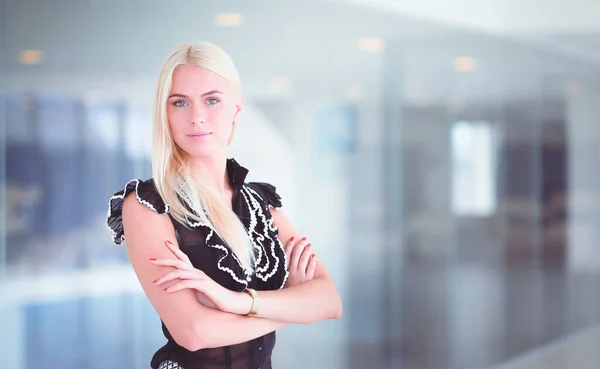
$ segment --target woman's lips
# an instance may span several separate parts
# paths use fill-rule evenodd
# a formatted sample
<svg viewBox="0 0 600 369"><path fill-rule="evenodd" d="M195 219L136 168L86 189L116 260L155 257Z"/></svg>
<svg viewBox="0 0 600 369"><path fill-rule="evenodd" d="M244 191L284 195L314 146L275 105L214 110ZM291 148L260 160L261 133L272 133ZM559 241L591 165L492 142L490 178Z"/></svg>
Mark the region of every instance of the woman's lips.
<svg viewBox="0 0 600 369"><path fill-rule="evenodd" d="M193 139L200 139L205 138L213 134L210 132L200 132L196 133L188 134L188 138L189 137Z"/></svg>

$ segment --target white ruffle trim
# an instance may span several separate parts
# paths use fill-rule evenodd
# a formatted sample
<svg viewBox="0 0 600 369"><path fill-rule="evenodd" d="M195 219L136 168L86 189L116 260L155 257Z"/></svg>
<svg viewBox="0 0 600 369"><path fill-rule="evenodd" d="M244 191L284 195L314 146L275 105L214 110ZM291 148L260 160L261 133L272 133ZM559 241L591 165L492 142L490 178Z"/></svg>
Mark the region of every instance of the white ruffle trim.
<svg viewBox="0 0 600 369"><path fill-rule="evenodd" d="M147 201L143 200L139 195L138 188L139 188L140 180L138 179L132 179L126 184L124 189L122 193L112 196L109 200L107 217L111 217L112 209L112 201L118 199L123 200L127 194L127 189L130 185L130 184L135 182L135 186L134 191L138 202L146 206L155 212L158 213L157 209L153 205ZM110 227L108 224L107 226L112 235L113 242L117 242L117 231ZM165 212L160 214L169 213L171 207L167 204L165 204ZM125 240L124 234L122 234L119 241L122 242Z"/></svg>

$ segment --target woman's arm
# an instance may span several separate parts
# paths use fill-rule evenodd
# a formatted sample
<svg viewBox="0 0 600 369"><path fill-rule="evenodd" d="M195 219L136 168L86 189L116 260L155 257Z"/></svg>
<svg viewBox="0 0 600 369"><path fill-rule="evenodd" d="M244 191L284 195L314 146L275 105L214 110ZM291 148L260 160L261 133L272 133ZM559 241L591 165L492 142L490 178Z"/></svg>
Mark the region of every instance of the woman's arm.
<svg viewBox="0 0 600 369"><path fill-rule="evenodd" d="M333 281L321 262L318 259L313 280L290 287L273 291L259 291L261 300L259 313L261 317L289 323L306 324L328 319L336 319L342 316L342 301ZM284 211L272 209L271 212L274 218L274 224L279 230L279 239L285 244L291 237L300 238Z"/></svg>
<svg viewBox="0 0 600 369"><path fill-rule="evenodd" d="M177 343L188 350L195 351L203 348L216 347L240 343L259 337L285 325L285 323L273 320L260 318L252 318L224 312L206 307L199 303L193 290L187 289L166 294L162 288L179 283L178 279L171 281L167 284L160 286L153 284L154 280L176 268L155 265L149 262L149 258L177 259L174 255L164 244L164 240L176 240L174 230L168 215L158 214L136 201L136 196L128 196L123 203L123 226L125 231L127 251L133 268L147 297Z"/></svg>

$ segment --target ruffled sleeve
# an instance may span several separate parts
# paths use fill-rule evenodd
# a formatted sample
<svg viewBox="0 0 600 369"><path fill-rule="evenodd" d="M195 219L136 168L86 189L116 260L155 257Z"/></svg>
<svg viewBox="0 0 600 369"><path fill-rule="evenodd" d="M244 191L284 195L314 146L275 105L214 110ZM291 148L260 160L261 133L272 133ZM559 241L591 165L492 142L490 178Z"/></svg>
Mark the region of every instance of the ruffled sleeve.
<svg viewBox="0 0 600 369"><path fill-rule="evenodd" d="M266 203L269 207L278 209L282 207L282 203L280 195L276 192L276 187L268 183L260 182L252 182L248 183L248 187L255 191Z"/></svg>
<svg viewBox="0 0 600 369"><path fill-rule="evenodd" d="M110 199L107 220L108 227L112 235L112 239L115 244L120 245L125 239L122 220L122 209L124 200L130 193L134 192L138 202L146 206L152 210L160 214L164 214L169 212L169 205L164 203L157 191L152 180L145 181L138 179L133 179L126 184L125 189L115 193Z"/></svg>

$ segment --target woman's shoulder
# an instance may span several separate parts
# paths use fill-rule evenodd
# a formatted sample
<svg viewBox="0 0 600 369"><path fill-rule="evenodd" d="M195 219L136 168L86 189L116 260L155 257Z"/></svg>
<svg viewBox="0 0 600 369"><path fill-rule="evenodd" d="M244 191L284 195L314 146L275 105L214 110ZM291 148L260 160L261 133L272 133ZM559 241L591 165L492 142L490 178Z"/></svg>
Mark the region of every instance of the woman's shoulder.
<svg viewBox="0 0 600 369"><path fill-rule="evenodd" d="M258 196L267 206L272 208L279 209L282 207L282 201L281 197L277 191L277 188L273 184L265 182L249 182L245 184L246 188L254 194Z"/></svg>
<svg viewBox="0 0 600 369"><path fill-rule="evenodd" d="M123 206L128 195L133 193L138 203L145 206L159 214L165 214L169 212L169 205L164 203L154 184L154 180L151 178L146 180L138 179L132 179L125 184L123 189L116 192L110 197L107 219L107 225L112 235L113 242L118 245L122 243L125 239L124 235L122 218Z"/></svg>

